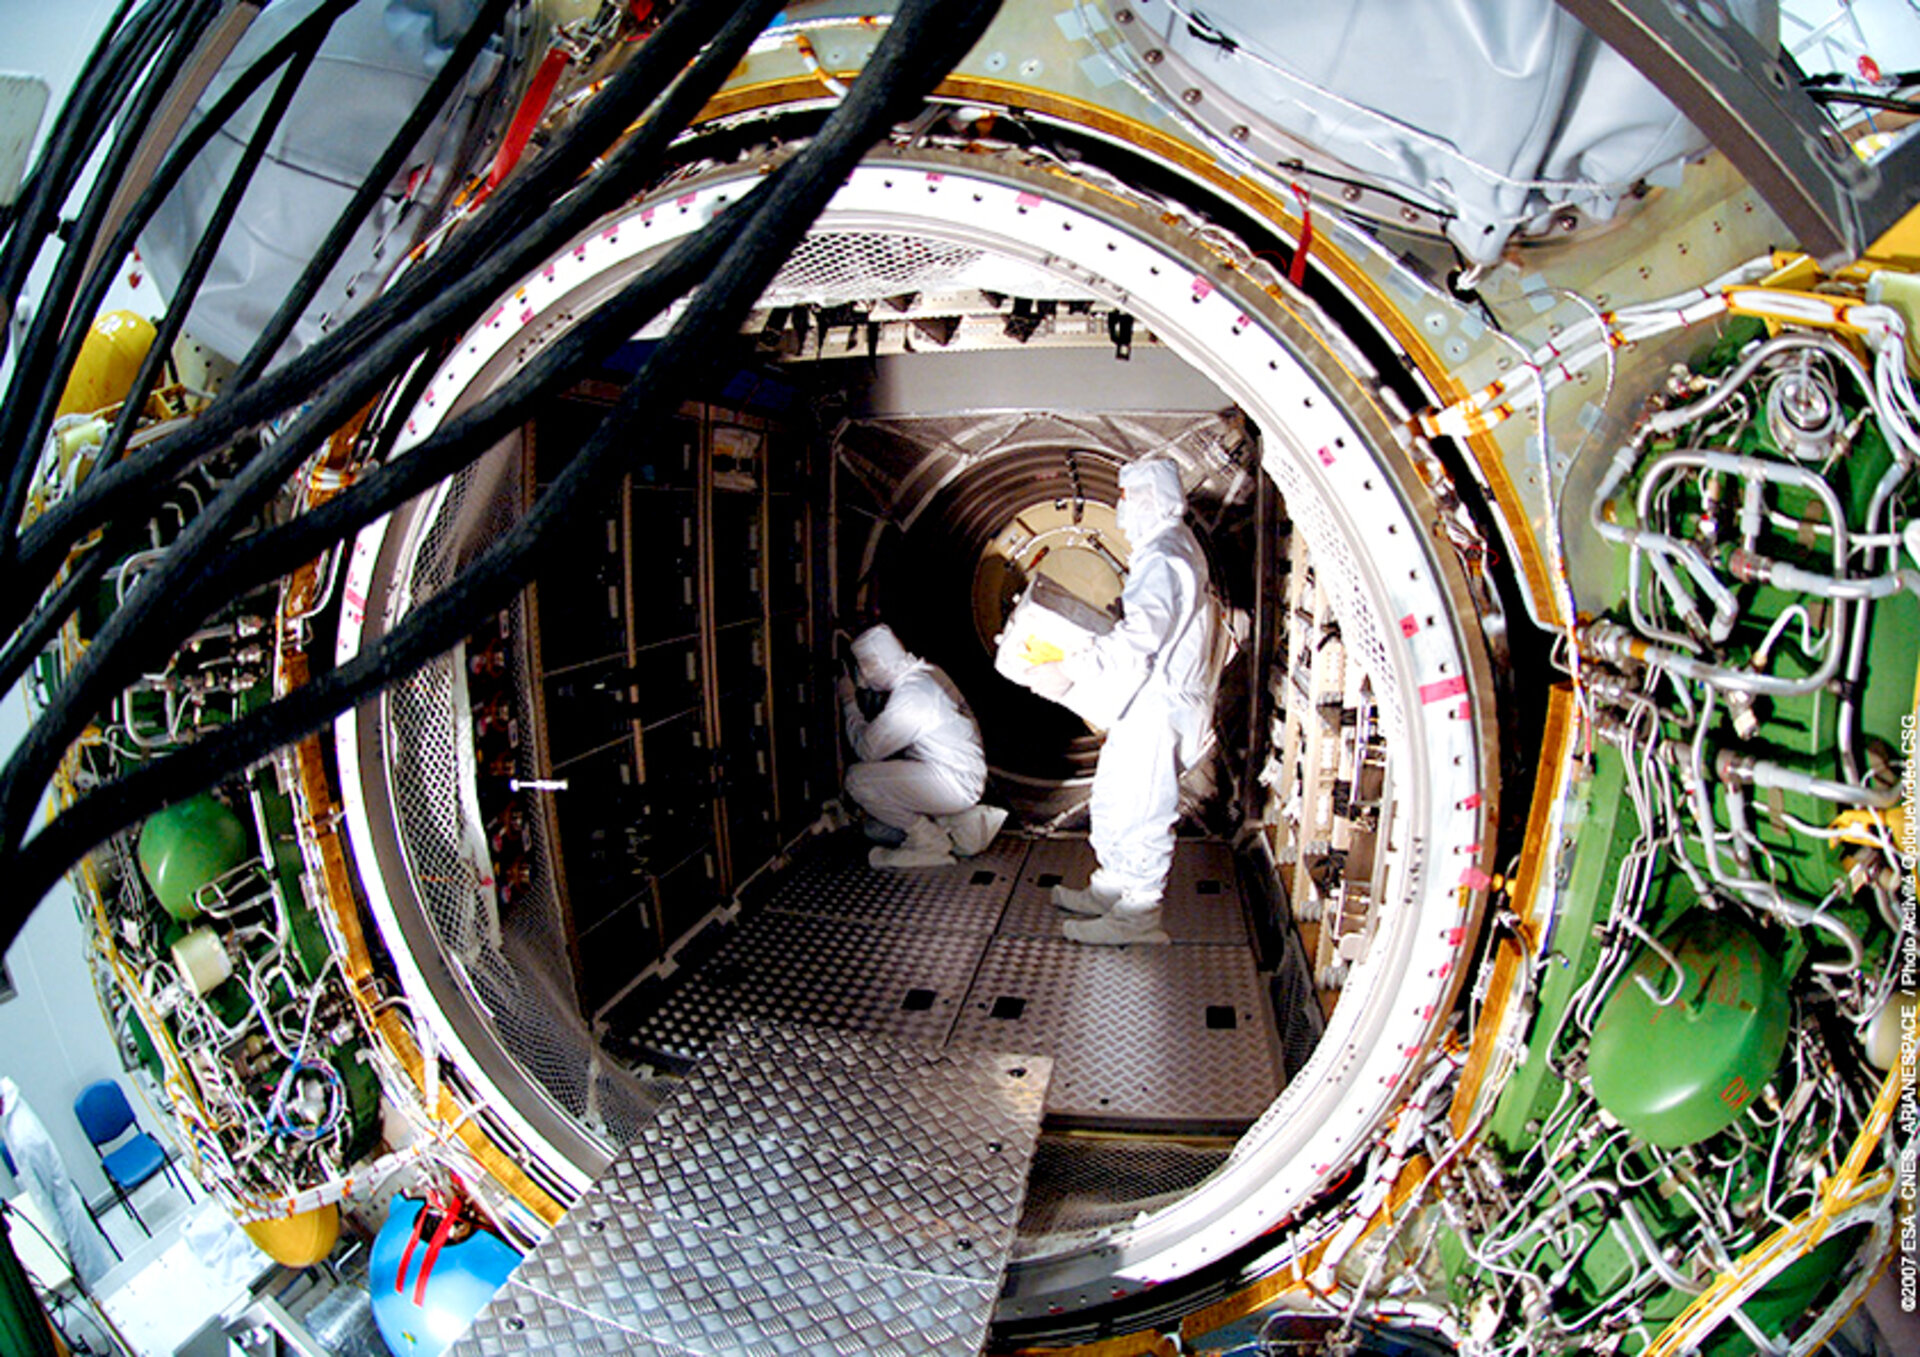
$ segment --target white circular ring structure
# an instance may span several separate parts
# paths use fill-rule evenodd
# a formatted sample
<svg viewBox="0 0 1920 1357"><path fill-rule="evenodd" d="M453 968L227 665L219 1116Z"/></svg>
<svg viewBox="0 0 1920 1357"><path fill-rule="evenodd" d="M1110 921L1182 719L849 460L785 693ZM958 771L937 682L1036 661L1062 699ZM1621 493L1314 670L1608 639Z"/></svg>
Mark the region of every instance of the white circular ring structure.
<svg viewBox="0 0 1920 1357"><path fill-rule="evenodd" d="M1265 465L1329 584L1350 650L1369 670L1391 753L1390 777L1404 816L1374 940L1353 969L1313 1058L1239 1143L1226 1167L1178 1202L1079 1252L1026 1260L1010 1272L999 1315L1016 1321L1122 1297L1184 1276L1309 1213L1317 1199L1378 1139L1390 1114L1411 1092L1456 994L1488 880L1494 783L1491 680L1480 635L1452 549L1428 525L1434 514L1389 421L1316 328L1300 318L1306 303L1265 290L1194 235L1057 175L975 167L980 158L917 152L870 161L849 178L814 231L896 234L980 248L1038 266L1123 309L1238 403L1262 433ZM447 359L404 427L401 453L515 371L549 338L617 289L668 246L701 227L758 181L751 170L736 170L631 209L574 242L492 309Z"/></svg>

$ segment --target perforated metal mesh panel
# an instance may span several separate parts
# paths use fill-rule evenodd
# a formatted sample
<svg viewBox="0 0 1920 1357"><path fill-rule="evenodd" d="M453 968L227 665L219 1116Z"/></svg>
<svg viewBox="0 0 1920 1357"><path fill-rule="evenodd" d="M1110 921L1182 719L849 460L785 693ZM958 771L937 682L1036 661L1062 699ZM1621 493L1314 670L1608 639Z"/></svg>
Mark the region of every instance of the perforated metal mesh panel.
<svg viewBox="0 0 1920 1357"><path fill-rule="evenodd" d="M794 252L767 293L767 304L791 304L796 301L876 296L907 289L926 291L951 285L983 257L980 250L896 234L835 232L811 234Z"/></svg>
<svg viewBox="0 0 1920 1357"><path fill-rule="evenodd" d="M636 1134L653 1109L647 1093L631 1080L596 1078L597 1044L580 1019L557 999L573 991L543 826L531 815L533 877L506 912L498 913L484 849L485 829L475 822L477 800L456 790L476 777L469 729L457 694L462 690L457 654L430 664L386 694L385 729L397 830L407 857L412 883L445 956L472 994L481 1015L491 1024L503 1049L566 1112L619 1145ZM513 466L497 453L451 478L408 563L403 591L415 607L446 586L464 564L506 530L520 513ZM519 651L511 650L517 722L522 731L533 730L533 709ZM531 740L520 741L517 775L537 775Z"/></svg>
<svg viewBox="0 0 1920 1357"><path fill-rule="evenodd" d="M895 232L822 231L810 235L792 255L760 302L767 307L813 304L867 303L882 297L911 292L926 294L967 290L990 291L1009 295L1073 299L1089 295L1060 277L1010 259L967 246Z"/></svg>
<svg viewBox="0 0 1920 1357"><path fill-rule="evenodd" d="M1314 981L1311 964L1297 934L1289 932L1285 939L1274 973L1271 992L1278 1030L1284 1075L1289 1080L1306 1066L1325 1029L1325 1020Z"/></svg>
<svg viewBox="0 0 1920 1357"><path fill-rule="evenodd" d="M1357 562L1341 528L1304 470L1283 452L1266 457L1265 464L1281 494L1295 530L1308 542L1315 571L1338 618L1350 659L1356 659L1371 678L1380 719L1392 748L1407 739L1407 716L1401 706L1398 688L1389 678L1395 671L1389 660L1383 624L1363 586Z"/></svg>
<svg viewBox="0 0 1920 1357"><path fill-rule="evenodd" d="M1020 1226L1021 1241L1014 1251L1016 1259L1059 1249L1073 1238L1097 1235L1131 1221L1140 1213L1171 1204L1203 1182L1228 1161L1229 1148L1163 1141L1043 1135L1034 1160Z"/></svg>

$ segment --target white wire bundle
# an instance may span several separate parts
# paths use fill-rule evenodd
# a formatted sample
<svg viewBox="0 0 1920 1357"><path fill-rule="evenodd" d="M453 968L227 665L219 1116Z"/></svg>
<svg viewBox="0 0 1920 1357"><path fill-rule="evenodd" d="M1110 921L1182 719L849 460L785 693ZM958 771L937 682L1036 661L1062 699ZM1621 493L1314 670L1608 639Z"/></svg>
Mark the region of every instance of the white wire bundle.
<svg viewBox="0 0 1920 1357"><path fill-rule="evenodd" d="M1668 297L1607 312L1588 305L1589 315L1528 353L1522 373L1496 381L1439 412L1421 416L1422 429L1430 436L1461 436L1484 431L1512 416L1542 405L1551 391L1576 379L1578 373L1619 347L1697 324L1729 311L1729 290L1772 273L1776 266L1771 256L1759 256L1740 265L1708 283Z"/></svg>

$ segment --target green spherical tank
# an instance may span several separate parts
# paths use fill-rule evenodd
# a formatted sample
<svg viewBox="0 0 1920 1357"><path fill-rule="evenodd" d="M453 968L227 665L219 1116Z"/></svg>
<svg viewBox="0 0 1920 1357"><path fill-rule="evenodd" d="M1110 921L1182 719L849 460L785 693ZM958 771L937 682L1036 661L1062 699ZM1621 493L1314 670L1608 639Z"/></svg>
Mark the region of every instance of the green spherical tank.
<svg viewBox="0 0 1920 1357"><path fill-rule="evenodd" d="M1594 1094L1603 1107L1631 1132L1660 1147L1676 1148L1696 1143L1730 1126L1773 1075L1783 1053L1789 1025L1789 998L1779 964L1744 927L1719 915L1699 915L1661 940L1685 968L1675 1001L1662 1006L1657 1000L1674 992L1674 969L1651 947L1641 953L1605 1003L1590 1047L1589 1068Z"/></svg>
<svg viewBox="0 0 1920 1357"><path fill-rule="evenodd" d="M245 822L230 808L210 795L202 794L164 809L146 821L138 838L137 855L141 873L168 914L184 923L200 914L193 897L201 888L247 860L253 851Z"/></svg>

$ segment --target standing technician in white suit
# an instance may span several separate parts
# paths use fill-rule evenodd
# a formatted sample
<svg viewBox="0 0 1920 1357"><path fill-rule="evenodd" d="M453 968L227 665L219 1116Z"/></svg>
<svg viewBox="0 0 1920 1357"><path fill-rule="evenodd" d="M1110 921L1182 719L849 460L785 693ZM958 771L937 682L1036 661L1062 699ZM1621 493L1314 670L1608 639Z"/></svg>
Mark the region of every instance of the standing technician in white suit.
<svg viewBox="0 0 1920 1357"><path fill-rule="evenodd" d="M874 821L905 835L898 848L875 848L869 858L876 867L936 866L983 850L1006 818L1006 811L978 806L986 781L986 764L978 725L958 689L941 669L906 651L890 627L880 623L862 633L851 642L862 685L887 695L884 708L870 720L861 712L851 679L840 679L839 695L847 736L858 761L847 770L845 791Z"/></svg>
<svg viewBox="0 0 1920 1357"><path fill-rule="evenodd" d="M69 1265L85 1287L90 1287L112 1268L117 1257L85 1206L80 1191L47 1131L11 1079L0 1075L0 1142L4 1142L19 1180L49 1225L61 1235Z"/></svg>
<svg viewBox="0 0 1920 1357"><path fill-rule="evenodd" d="M1187 504L1176 463L1152 457L1121 467L1118 525L1132 547L1119 624L1088 648L1031 672L1033 690L1057 699L1078 685L1104 685L1104 706L1117 712L1100 753L1091 791L1091 843L1099 864L1086 889L1053 888L1053 904L1081 918L1064 923L1066 937L1087 944L1165 943L1160 904L1171 865L1179 806L1179 777L1197 757L1210 719L1212 700L1210 681L1214 622L1205 554L1184 520Z"/></svg>

